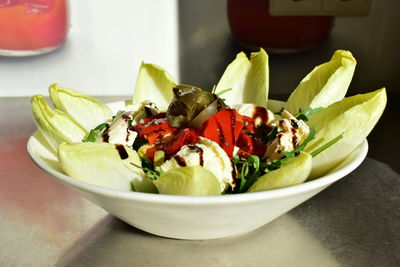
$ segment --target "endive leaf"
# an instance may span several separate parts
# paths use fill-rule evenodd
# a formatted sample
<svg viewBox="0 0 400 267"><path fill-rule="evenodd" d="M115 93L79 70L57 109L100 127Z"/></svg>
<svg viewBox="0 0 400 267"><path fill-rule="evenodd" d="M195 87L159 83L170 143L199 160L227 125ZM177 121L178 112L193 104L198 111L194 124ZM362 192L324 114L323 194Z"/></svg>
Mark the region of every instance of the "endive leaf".
<svg viewBox="0 0 400 267"><path fill-rule="evenodd" d="M356 65L356 61L349 51L337 50L332 57L330 61L320 65L314 68L300 83L290 96L285 107L285 109L294 114L298 113L300 109L323 107L327 106L342 99L346 93L353 76Z"/></svg>
<svg viewBox="0 0 400 267"><path fill-rule="evenodd" d="M302 183L307 179L311 171L312 165L312 156L308 153L304 152L300 152L298 156L290 158L283 162L280 168L269 172L258 178L256 182L251 186L247 192L252 192L263 191L290 186Z"/></svg>
<svg viewBox="0 0 400 267"><path fill-rule="evenodd" d="M154 182L160 194L185 195L196 196L221 195L220 184L219 180L215 177L213 173L206 169L201 166L186 166L184 167L174 168L169 170L165 172L156 180Z"/></svg>
<svg viewBox="0 0 400 267"><path fill-rule="evenodd" d="M166 71L160 67L152 64L148 64L143 62L140 68L137 79L133 96L132 103L135 104L148 100L156 104L158 108L165 110L167 108L173 97L173 93L172 89L176 84L174 78Z"/></svg>
<svg viewBox="0 0 400 267"><path fill-rule="evenodd" d="M52 84L49 88L50 97L53 103L56 108L69 114L77 122L88 131L94 128L98 125L110 119L113 115L110 109L104 104L100 101L91 97L87 96L82 93L78 91L62 87L57 84Z"/></svg>
<svg viewBox="0 0 400 267"><path fill-rule="evenodd" d="M31 101L32 109L35 121L39 129L47 141L52 147L55 151L61 143L65 142L70 143L81 142L88 132L78 124L71 116L66 113L56 109L52 109L47 103L46 99L41 95L35 95Z"/></svg>
<svg viewBox="0 0 400 267"><path fill-rule="evenodd" d="M152 182L145 175L141 168L136 167L130 163L141 166L141 162L137 152L125 146L106 143L84 143L68 144L64 143L59 146L58 155L63 170L70 176L81 181L92 184L112 189L127 191L131 191L131 181L136 190L142 192L156 192L156 189Z"/></svg>
<svg viewBox="0 0 400 267"><path fill-rule="evenodd" d="M334 145L328 148L313 158L313 169L310 178L312 179L320 176L324 174L347 157L353 150L361 144L371 131L379 119L383 112L387 101L385 88L372 92L353 96L345 98L338 102L332 104L318 113L308 121L309 126L316 128L316 137L306 146L305 151L312 152L320 146L343 133L343 138Z"/></svg>
<svg viewBox="0 0 400 267"><path fill-rule="evenodd" d="M247 57L243 52L237 54L236 59L230 64L229 64L221 78L216 88L215 93L218 93L229 88L233 89L223 94L226 103L230 105L245 103L251 103L265 107L267 106L269 85L269 76L268 55L262 48L260 51L251 53L250 60Z"/></svg>

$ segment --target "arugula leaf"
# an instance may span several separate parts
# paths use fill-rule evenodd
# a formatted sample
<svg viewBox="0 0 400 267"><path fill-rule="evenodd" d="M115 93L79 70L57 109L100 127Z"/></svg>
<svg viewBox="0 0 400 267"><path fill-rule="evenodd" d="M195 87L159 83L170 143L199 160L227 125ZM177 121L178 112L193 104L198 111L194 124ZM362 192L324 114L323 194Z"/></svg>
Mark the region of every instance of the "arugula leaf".
<svg viewBox="0 0 400 267"><path fill-rule="evenodd" d="M134 185L132 180L131 182L130 180L131 191L136 192L138 191L136 190Z"/></svg>
<svg viewBox="0 0 400 267"><path fill-rule="evenodd" d="M225 93L232 90L232 88L227 88L229 89L225 89L215 94L218 96L220 96Z"/></svg>
<svg viewBox="0 0 400 267"><path fill-rule="evenodd" d="M279 111L278 111L273 114L281 116L284 110L283 106Z"/></svg>
<svg viewBox="0 0 400 267"><path fill-rule="evenodd" d="M257 179L261 174L261 170L260 165L261 167L260 159L257 155L252 155L244 151L241 151L250 155L249 156L248 158L241 157L237 155L234 159L233 162L235 164L239 171L240 175L239 180L240 178L240 183L237 189L235 190L238 192L245 192Z"/></svg>
<svg viewBox="0 0 400 267"><path fill-rule="evenodd" d="M320 153L337 142L341 139L343 138L344 134L344 132L342 133L328 142L323 145L310 153L312 156L313 157L317 156Z"/></svg>
<svg viewBox="0 0 400 267"><path fill-rule="evenodd" d="M307 108L303 110L300 109L299 112L300 113L296 115L295 118L300 120L307 121L316 114L323 109L324 109L323 107L320 107L316 108Z"/></svg>
<svg viewBox="0 0 400 267"><path fill-rule="evenodd" d="M292 151L284 153L284 157L280 159L274 160L265 166L264 172L267 173L265 172L271 171L277 169L281 166L283 162L298 155L301 151L303 151L306 146L309 142L315 138L315 127L312 127L308 136L303 142L302 144Z"/></svg>
<svg viewBox="0 0 400 267"><path fill-rule="evenodd" d="M213 86L211 90L211 93L214 93L214 95L217 87L218 86L214 85Z"/></svg>
<svg viewBox="0 0 400 267"><path fill-rule="evenodd" d="M148 177L153 180L155 180L159 178L160 174L160 172L156 171L152 165L152 164L148 162L143 159L142 160L142 165L148 165L146 166L140 166L131 162L129 163L132 165L143 170L147 177Z"/></svg>
<svg viewBox="0 0 400 267"><path fill-rule="evenodd" d="M103 129L108 127L110 125L107 123L102 123L90 131L88 135L83 141L84 142L95 142L98 135Z"/></svg>
<svg viewBox="0 0 400 267"><path fill-rule="evenodd" d="M284 152L285 158L290 158L296 156L299 152L303 151L307 144L315 138L315 127L312 127L309 134L306 139L302 142L302 144L292 151L290 152Z"/></svg>
<svg viewBox="0 0 400 267"><path fill-rule="evenodd" d="M261 135L261 139L267 144L271 141L275 139L278 132L278 128L276 127L275 127L271 130L270 131L267 135ZM258 128L260 128L259 133L262 129L263 130L263 128L261 128L265 126L262 126Z"/></svg>

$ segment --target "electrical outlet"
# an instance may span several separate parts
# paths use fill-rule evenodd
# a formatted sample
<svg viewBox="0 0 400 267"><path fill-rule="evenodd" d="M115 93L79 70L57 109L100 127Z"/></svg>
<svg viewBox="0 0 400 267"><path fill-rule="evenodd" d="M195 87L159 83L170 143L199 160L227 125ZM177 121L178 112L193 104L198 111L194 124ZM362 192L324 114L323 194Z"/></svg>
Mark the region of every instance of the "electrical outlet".
<svg viewBox="0 0 400 267"><path fill-rule="evenodd" d="M350 15L352 16L361 15L368 15L370 9L371 1L372 0L323 0L322 3L322 12L327 15L339 15L346 16Z"/></svg>
<svg viewBox="0 0 400 267"><path fill-rule="evenodd" d="M270 0L269 6L271 15L284 16L300 16L313 15L320 12L322 3L321 0Z"/></svg>
<svg viewBox="0 0 400 267"><path fill-rule="evenodd" d="M359 16L368 15L370 8L371 4L371 0L269 0L269 10L271 15L276 16Z"/></svg>

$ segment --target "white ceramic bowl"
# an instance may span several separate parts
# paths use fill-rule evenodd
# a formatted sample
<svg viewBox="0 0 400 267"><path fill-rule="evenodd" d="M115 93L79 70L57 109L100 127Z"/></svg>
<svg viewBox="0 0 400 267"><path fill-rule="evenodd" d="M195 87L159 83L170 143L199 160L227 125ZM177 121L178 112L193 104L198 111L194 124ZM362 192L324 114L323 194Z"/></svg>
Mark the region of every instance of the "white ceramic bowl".
<svg viewBox="0 0 400 267"><path fill-rule="evenodd" d="M28 141L27 148L32 160L41 168L59 181L79 192L82 196L103 208L113 215L129 224L142 230L156 235L180 239L193 239L197 240L219 238L245 233L264 225L297 206L348 174L359 166L366 156L368 149L368 144L366 140L347 157L344 161L328 174L315 180L306 182L302 184L285 188L261 192L216 196L200 197L165 195L135 192L125 192L105 188L81 182L66 175L60 170L55 154L42 143L40 134L36 132Z"/></svg>

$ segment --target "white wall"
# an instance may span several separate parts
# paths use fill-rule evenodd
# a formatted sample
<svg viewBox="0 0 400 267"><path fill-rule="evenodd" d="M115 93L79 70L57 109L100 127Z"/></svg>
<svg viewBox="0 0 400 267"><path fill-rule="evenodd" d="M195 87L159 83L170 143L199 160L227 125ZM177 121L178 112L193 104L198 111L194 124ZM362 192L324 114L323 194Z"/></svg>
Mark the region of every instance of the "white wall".
<svg viewBox="0 0 400 267"><path fill-rule="evenodd" d="M67 41L60 49L49 54L32 57L17 58L5 57L0 57L0 96L30 96L34 94L47 94L47 89L50 84L56 82L63 86L79 90L90 95L132 95L137 73L142 60L162 66L178 79L178 55L177 0L171 0L71 0L70 4L71 26Z"/></svg>

